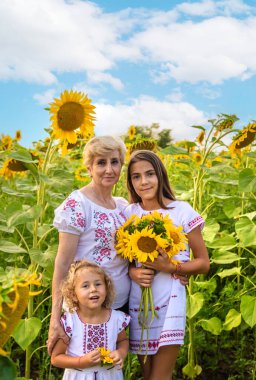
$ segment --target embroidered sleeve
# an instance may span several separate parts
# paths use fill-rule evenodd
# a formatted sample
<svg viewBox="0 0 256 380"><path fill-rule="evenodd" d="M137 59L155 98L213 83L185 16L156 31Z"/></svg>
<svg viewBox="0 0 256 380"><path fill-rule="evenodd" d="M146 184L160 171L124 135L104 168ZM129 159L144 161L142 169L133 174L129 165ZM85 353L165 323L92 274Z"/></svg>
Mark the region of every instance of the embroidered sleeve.
<svg viewBox="0 0 256 380"><path fill-rule="evenodd" d="M118 313L118 323L117 321L118 333L119 333L123 330L129 325L131 317L127 314L120 311Z"/></svg>
<svg viewBox="0 0 256 380"><path fill-rule="evenodd" d="M194 229L195 227L200 226L201 229L203 229L204 225L204 221L203 217L192 208L189 203L185 203L184 206L184 222L183 226L185 233L188 233Z"/></svg>
<svg viewBox="0 0 256 380"><path fill-rule="evenodd" d="M79 235L85 231L86 224L86 220L83 207L82 202L76 194L72 193L55 211L55 215L54 219L53 224L60 232L67 232L72 234Z"/></svg>
<svg viewBox="0 0 256 380"><path fill-rule="evenodd" d="M73 323L72 316L70 313L66 312L62 315L61 319L61 323L65 332L70 339L72 336Z"/></svg>

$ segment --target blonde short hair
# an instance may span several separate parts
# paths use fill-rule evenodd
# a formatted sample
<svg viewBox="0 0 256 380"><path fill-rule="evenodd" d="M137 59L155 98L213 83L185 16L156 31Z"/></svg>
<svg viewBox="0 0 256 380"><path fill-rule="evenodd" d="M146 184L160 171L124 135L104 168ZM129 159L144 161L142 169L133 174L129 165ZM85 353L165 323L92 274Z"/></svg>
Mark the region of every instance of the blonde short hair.
<svg viewBox="0 0 256 380"><path fill-rule="evenodd" d="M101 267L91 262L84 260L81 261L77 261L71 264L68 274L62 285L61 290L64 300L68 308L68 311L72 313L79 307L78 303L75 299L75 282L78 272L83 269L88 269L93 271L97 273L103 277L105 283L106 289L106 298L101 306L108 308L112 305L115 297L115 293L114 286L112 280Z"/></svg>
<svg viewBox="0 0 256 380"><path fill-rule="evenodd" d="M93 138L89 140L85 146L83 154L84 163L86 167L88 167L92 165L93 161L96 156L102 156L115 150L118 150L120 157L121 164L123 165L125 160L126 148L124 142L119 137L107 136L99 136Z"/></svg>

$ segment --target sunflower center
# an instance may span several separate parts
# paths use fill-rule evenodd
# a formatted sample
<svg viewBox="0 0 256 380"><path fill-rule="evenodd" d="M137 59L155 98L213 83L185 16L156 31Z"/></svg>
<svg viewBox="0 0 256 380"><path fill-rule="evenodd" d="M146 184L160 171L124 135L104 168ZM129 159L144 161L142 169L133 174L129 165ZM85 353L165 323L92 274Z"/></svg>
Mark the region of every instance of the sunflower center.
<svg viewBox="0 0 256 380"><path fill-rule="evenodd" d="M8 163L8 165L7 166L9 170L17 172L20 172L28 170L21 161L20 161L13 159Z"/></svg>
<svg viewBox="0 0 256 380"><path fill-rule="evenodd" d="M82 105L76 102L67 102L61 106L57 114L58 124L59 128L63 130L64 131L73 131L80 127L83 123L84 119L84 109Z"/></svg>
<svg viewBox="0 0 256 380"><path fill-rule="evenodd" d="M253 142L255 137L255 132L248 131L246 136L243 141L238 141L236 145L236 149L241 149L247 146Z"/></svg>
<svg viewBox="0 0 256 380"><path fill-rule="evenodd" d="M140 237L138 240L137 244L139 249L144 252L149 253L153 252L156 248L157 247L157 243L155 239L150 237Z"/></svg>
<svg viewBox="0 0 256 380"><path fill-rule="evenodd" d="M176 244L180 243L180 239L179 235L175 232L171 232L170 235L174 243L175 244Z"/></svg>

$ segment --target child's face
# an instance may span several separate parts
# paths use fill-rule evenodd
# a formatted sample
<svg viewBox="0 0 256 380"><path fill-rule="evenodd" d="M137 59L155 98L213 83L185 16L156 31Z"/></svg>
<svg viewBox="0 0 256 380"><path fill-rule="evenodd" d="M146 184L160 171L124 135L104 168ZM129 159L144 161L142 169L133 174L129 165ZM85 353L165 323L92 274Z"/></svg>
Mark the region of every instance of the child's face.
<svg viewBox="0 0 256 380"><path fill-rule="evenodd" d="M75 284L75 296L78 303L80 309L87 308L92 310L101 307L101 306L105 300L106 296L106 286L105 281L102 275L98 274L97 272L92 269L85 268L78 271L76 275Z"/></svg>
<svg viewBox="0 0 256 380"><path fill-rule="evenodd" d="M142 201L148 201L157 200L158 180L156 173L152 164L147 161L143 160L132 164L130 171L131 173L131 180L135 191L137 195L141 197Z"/></svg>

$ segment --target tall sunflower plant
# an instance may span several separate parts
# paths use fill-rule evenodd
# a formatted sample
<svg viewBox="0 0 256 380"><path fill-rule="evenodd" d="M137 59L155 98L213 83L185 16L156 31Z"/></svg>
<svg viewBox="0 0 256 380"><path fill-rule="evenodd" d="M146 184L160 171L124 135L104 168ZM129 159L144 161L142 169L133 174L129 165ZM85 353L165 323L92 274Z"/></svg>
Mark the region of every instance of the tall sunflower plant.
<svg viewBox="0 0 256 380"><path fill-rule="evenodd" d="M147 261L155 261L159 255L160 249L164 249L170 260L174 263L180 262L173 257L181 250L185 249L187 241L186 236L182 230L182 226L175 226L170 218L161 214L157 210L149 214L144 215L140 218L134 214L116 231L116 249L118 254L131 262L135 261L138 265L142 265ZM151 287L141 287L141 297L139 309L138 320L141 328L140 351L141 349L144 332L146 329L147 337L146 354L145 358L147 357L148 347L148 331L151 324L158 315L155 309L152 291Z"/></svg>

